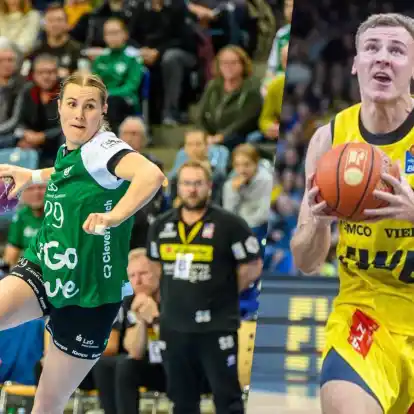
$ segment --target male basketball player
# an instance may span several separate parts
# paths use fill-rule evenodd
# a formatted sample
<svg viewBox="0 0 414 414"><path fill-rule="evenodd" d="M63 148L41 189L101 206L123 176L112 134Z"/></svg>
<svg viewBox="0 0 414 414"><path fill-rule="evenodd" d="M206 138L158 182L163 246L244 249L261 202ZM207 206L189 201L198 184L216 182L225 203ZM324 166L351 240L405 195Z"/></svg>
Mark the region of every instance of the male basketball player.
<svg viewBox="0 0 414 414"><path fill-rule="evenodd" d="M307 188L301 208L297 231L290 244L297 267L306 273L315 273L324 262L331 242L330 225L335 218L324 215L325 202L316 203L315 198L319 189L310 187L317 160L332 147L347 142L368 142L377 146L393 160L401 163L403 178L400 182L387 175L383 176L394 188L395 194L388 195L382 192L376 192L377 197L390 202L390 207L365 212L369 215L381 219L362 223L338 222L340 233L337 252L339 265L340 289L327 325L327 338L321 377L321 401L323 414L405 414L414 400L414 260L414 195L411 189L414 185L414 158L410 151L414 141L414 101L410 94L410 83L414 73L414 19L398 14L372 15L360 26L356 36L356 54L352 71L358 78L362 102L339 113L330 124L320 128L311 140L306 159Z"/></svg>

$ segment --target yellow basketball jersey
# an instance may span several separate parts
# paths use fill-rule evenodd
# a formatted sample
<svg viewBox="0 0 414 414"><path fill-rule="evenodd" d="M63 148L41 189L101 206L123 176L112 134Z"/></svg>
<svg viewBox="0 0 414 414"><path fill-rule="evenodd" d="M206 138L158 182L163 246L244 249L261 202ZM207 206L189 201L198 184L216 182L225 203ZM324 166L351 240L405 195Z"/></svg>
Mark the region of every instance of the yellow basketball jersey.
<svg viewBox="0 0 414 414"><path fill-rule="evenodd" d="M347 304L372 309L379 319L377 323L386 325L390 331L406 335L414 335L414 223L394 220L385 220L375 223L342 221L338 223L340 236L337 248L340 282L340 291L334 305ZM337 114L331 124L333 135L333 147L348 142L367 142L374 144L394 161L398 161L410 185L414 188L414 110L405 121L395 132L375 136L367 131L362 124L359 117L361 104L357 104Z"/></svg>

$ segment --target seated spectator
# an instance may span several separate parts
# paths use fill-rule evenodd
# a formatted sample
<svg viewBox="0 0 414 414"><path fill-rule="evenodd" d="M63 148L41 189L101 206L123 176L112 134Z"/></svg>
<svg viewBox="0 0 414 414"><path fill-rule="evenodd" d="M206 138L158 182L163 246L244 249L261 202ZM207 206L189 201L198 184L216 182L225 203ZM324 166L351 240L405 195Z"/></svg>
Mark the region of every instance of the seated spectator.
<svg viewBox="0 0 414 414"><path fill-rule="evenodd" d="M109 18L104 25L104 38L105 42L108 47L103 54L95 59L92 66L92 72L100 76L108 90L108 107L107 118L112 130L117 133L119 127L126 116L136 114L140 109L140 103L138 94L144 68L138 50L130 46L127 46L128 33L125 25L122 20L115 18Z"/></svg>
<svg viewBox="0 0 414 414"><path fill-rule="evenodd" d="M7 244L4 251L3 260L11 267L15 265L20 257L22 252L28 247L32 238L35 237L42 223L43 219L44 198L46 187L45 185L35 184L24 190L21 199L23 206L17 210L8 229Z"/></svg>
<svg viewBox="0 0 414 414"><path fill-rule="evenodd" d="M282 105L285 81L285 73L280 73L273 78L269 83L261 114L259 120L259 128L264 137L269 140L277 140L279 136L279 128L281 120ZM283 67L286 68L288 45L283 50Z"/></svg>
<svg viewBox="0 0 414 414"><path fill-rule="evenodd" d="M235 175L227 180L223 189L223 207L228 210L241 216L253 230L260 241L265 237L267 229L267 225L270 202L270 195L273 184L273 177L272 172L265 168L259 168L259 155L255 147L250 144L242 144L235 148L232 154L233 164Z"/></svg>
<svg viewBox="0 0 414 414"><path fill-rule="evenodd" d="M166 206L164 194L164 189L161 187L151 201L146 205L135 213L134 219L134 223L131 235L130 248L132 249L145 247L149 227L155 217L165 210ZM127 117L120 126L119 131L119 138L126 142L135 150L139 152L144 156L149 159L157 165L163 170L163 164L156 158L149 153L143 152L147 143L147 139L144 122L138 117Z"/></svg>
<svg viewBox="0 0 414 414"><path fill-rule="evenodd" d="M46 9L44 17L44 22L45 38L37 48L31 53L31 60L42 54L48 54L57 57L59 61L58 73L60 78L64 78L73 72L78 69L78 61L81 56L81 45L69 36L68 18L64 8L58 3L52 3Z"/></svg>
<svg viewBox="0 0 414 414"><path fill-rule="evenodd" d="M0 148L14 147L16 140L13 133L18 123L19 117L24 103L23 96L23 91L29 86L25 83L25 79L19 74L21 63L21 57L18 52L10 41L3 37L0 40Z"/></svg>
<svg viewBox="0 0 414 414"><path fill-rule="evenodd" d="M247 134L256 130L262 104L262 98L260 94L258 82L252 77L252 62L244 50L236 46L227 46L220 51L216 60L216 77L208 83L199 104L197 125L208 133L208 144L222 144L231 150L238 145L246 141Z"/></svg>
<svg viewBox="0 0 414 414"><path fill-rule="evenodd" d="M242 46L242 42L241 29L249 29L249 34L254 31L252 27L248 25L249 21L249 15L246 0L238 0L231 2L220 0L191 0L188 4L189 10L197 19L201 27L208 29L217 30L221 32L221 36L214 36L215 50L219 50L226 45L230 44Z"/></svg>
<svg viewBox="0 0 414 414"><path fill-rule="evenodd" d="M0 0L0 36L4 36L16 44L24 55L28 55L33 49L40 31L41 16L39 12L33 9L30 0Z"/></svg>
<svg viewBox="0 0 414 414"><path fill-rule="evenodd" d="M165 392L165 377L163 369L158 338L159 334L159 327L157 323L148 323L137 315L137 304L142 303L141 296L150 294L157 289L157 281L152 272L151 264L147 258L145 249L138 249L130 253L128 268L128 277L134 293L124 299L121 309L113 327L107 349L111 347L111 352L105 352L93 369L93 373L99 392L100 403L106 414L135 414L140 412L138 387L145 387L151 390Z"/></svg>
<svg viewBox="0 0 414 414"><path fill-rule="evenodd" d="M189 161L194 161L205 162L212 169L213 185L211 198L213 202L220 205L222 200L222 189L226 175L222 169L216 168L210 163L209 155L209 148L206 134L200 130L191 130L186 133L185 137L184 150L187 159L182 162ZM173 202L177 197L177 178L176 173L180 166L178 166L176 170L169 174L170 186L170 198Z"/></svg>
<svg viewBox="0 0 414 414"><path fill-rule="evenodd" d="M138 44L145 65L151 70L151 84L154 85L156 108L162 113L162 122L167 125L175 125L180 121L179 106L185 72L195 67L197 63L196 52L196 37L190 30L186 21L188 12L184 2L179 2L166 4L163 0L153 0L151 1L140 1L131 18L129 25L131 39ZM154 105L154 101L150 100L150 104ZM158 95L162 90L163 96ZM162 82L162 88L158 85Z"/></svg>
<svg viewBox="0 0 414 414"><path fill-rule="evenodd" d="M83 15L91 13L93 9L89 0L66 0L64 4L64 9L68 18L68 22L69 30L71 30L75 27L79 20Z"/></svg>
<svg viewBox="0 0 414 414"><path fill-rule="evenodd" d="M275 76L282 74L286 70L287 52L285 46L289 45L293 7L293 0L284 0L284 16L287 23L279 29L276 34L274 39L273 44L268 60L266 73L262 85L262 93L264 97L267 93L267 89L269 84ZM286 55L284 56L285 51Z"/></svg>
<svg viewBox="0 0 414 414"><path fill-rule="evenodd" d="M82 15L76 25L71 32L71 36L77 41L84 45L85 49L84 52L88 57L93 58L100 55L106 46L103 34L103 26L107 19L112 18L119 18L125 22L127 21L123 8L124 4L124 0L104 0L104 2L90 13L86 13Z"/></svg>
<svg viewBox="0 0 414 414"><path fill-rule="evenodd" d="M25 91L24 98L24 104L19 121L19 126L16 130L15 134L19 138L17 145L22 148L32 148L39 151L39 160L40 168L46 168L53 165L58 147L62 144L62 134L58 116L57 98L59 93L60 88L58 74L58 59L50 55L40 55L34 60L33 67L33 78L34 82L31 88Z"/></svg>
<svg viewBox="0 0 414 414"><path fill-rule="evenodd" d="M221 171L223 175L226 175L229 162L230 153L228 149L221 145L207 145L208 158L211 168L217 171ZM177 173L178 169L190 158L189 151L193 151L188 146L186 149L186 145L178 151L175 160L174 165L169 173L170 178L174 177ZM200 153L204 153L205 144L199 140L196 142L194 142L194 150ZM197 134L201 133L205 136L206 135L204 131L198 129L194 129L188 131L185 136L185 142L187 142L186 137L190 134Z"/></svg>

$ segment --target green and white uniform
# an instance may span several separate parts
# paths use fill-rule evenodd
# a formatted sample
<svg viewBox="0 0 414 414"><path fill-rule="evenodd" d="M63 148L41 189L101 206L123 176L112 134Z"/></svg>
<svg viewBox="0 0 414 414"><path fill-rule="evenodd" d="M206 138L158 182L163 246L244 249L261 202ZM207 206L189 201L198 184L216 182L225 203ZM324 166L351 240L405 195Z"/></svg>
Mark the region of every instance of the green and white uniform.
<svg viewBox="0 0 414 414"><path fill-rule="evenodd" d="M282 50L289 42L290 38L291 24L287 24L280 28L277 32L274 39L273 46L268 59L267 67L267 71L276 75L283 73L285 72L282 65L281 54Z"/></svg>
<svg viewBox="0 0 414 414"><path fill-rule="evenodd" d="M8 231L8 238L7 240L8 244L20 249L26 249L29 245L32 239L36 236L38 232L41 227L43 220L43 215L39 216L34 215L32 209L28 206L24 205L16 211L13 217L10 225Z"/></svg>
<svg viewBox="0 0 414 414"><path fill-rule="evenodd" d="M128 189L129 183L114 176L108 169L108 161L121 150L133 150L130 146L110 132L101 132L81 147L69 152L65 146L60 147L55 164L55 171L50 178L45 197L44 221L42 227L24 254L24 258L40 266L48 300L56 308L75 305L85 308L97 307L105 304L121 302L123 295L123 288L127 286L127 266L129 247L133 218L128 219L116 228L107 229L104 236L90 235L83 230L82 226L90 213L102 213L111 211Z"/></svg>

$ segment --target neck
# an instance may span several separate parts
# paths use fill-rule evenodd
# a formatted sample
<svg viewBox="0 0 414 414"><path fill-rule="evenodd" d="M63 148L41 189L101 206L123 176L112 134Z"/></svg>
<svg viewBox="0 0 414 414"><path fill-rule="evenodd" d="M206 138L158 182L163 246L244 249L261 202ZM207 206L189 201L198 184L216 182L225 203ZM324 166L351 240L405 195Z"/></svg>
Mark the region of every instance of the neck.
<svg viewBox="0 0 414 414"><path fill-rule="evenodd" d="M9 82L9 78L1 77L0 78L0 86L7 86Z"/></svg>
<svg viewBox="0 0 414 414"><path fill-rule="evenodd" d="M189 210L184 207L183 207L181 211L181 217L185 224L191 225L195 223L201 219L204 215L207 209L207 207L206 207L201 210Z"/></svg>
<svg viewBox="0 0 414 414"><path fill-rule="evenodd" d="M63 35L53 36L47 36L47 42L50 47L58 47L62 46L68 42L69 36L68 34L61 34Z"/></svg>
<svg viewBox="0 0 414 414"><path fill-rule="evenodd" d="M40 217L42 216L44 211L43 207L39 208L32 208L33 215L36 217Z"/></svg>
<svg viewBox="0 0 414 414"><path fill-rule="evenodd" d="M397 101L381 104L375 103L371 101L366 101L361 104L361 119L364 126L368 131L374 134L385 134L396 130L405 120L414 107L414 101L409 94L406 96L402 97Z"/></svg>
<svg viewBox="0 0 414 414"><path fill-rule="evenodd" d="M243 79L241 78L236 78L232 79L224 80L224 87L225 91L230 92L235 90L239 88L241 85L243 81Z"/></svg>

